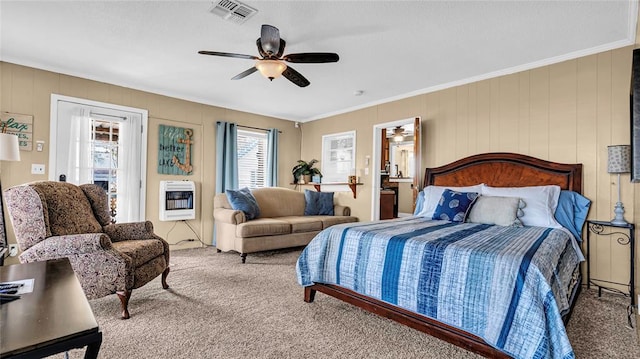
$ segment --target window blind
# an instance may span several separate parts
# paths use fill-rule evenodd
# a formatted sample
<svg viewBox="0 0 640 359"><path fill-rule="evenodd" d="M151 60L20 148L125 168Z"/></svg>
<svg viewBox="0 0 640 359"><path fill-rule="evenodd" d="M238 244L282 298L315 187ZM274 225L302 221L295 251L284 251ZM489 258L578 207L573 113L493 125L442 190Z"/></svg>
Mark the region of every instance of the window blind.
<svg viewBox="0 0 640 359"><path fill-rule="evenodd" d="M267 156L267 137L265 133L242 130L238 130L237 135L238 163L238 174L239 188L260 188L266 186Z"/></svg>

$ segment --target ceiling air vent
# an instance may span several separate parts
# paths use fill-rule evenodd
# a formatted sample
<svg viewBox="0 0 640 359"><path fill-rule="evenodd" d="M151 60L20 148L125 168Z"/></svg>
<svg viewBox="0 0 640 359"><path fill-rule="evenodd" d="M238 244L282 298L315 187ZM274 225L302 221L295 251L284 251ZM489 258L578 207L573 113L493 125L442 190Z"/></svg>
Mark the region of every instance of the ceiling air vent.
<svg viewBox="0 0 640 359"><path fill-rule="evenodd" d="M242 24L256 13L257 13L257 10L249 6L238 1L224 0L219 0L210 10L210 12L222 18L227 21L231 21L238 24Z"/></svg>

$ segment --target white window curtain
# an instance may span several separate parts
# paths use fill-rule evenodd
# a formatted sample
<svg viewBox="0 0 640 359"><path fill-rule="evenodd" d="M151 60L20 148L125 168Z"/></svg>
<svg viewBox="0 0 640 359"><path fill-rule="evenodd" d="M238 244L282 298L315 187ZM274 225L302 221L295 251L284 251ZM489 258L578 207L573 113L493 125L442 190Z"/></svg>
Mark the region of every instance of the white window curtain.
<svg viewBox="0 0 640 359"><path fill-rule="evenodd" d="M117 202L119 203L116 215L116 222L121 223L143 221L140 217L140 196L141 184L139 178L139 174L141 166L141 144L138 139L141 126L141 118L137 115L126 115L124 121L120 123L118 146L117 165Z"/></svg>
<svg viewBox="0 0 640 359"><path fill-rule="evenodd" d="M69 152L67 168L67 177L66 181L77 185L93 182L92 122L89 116L89 109L79 108L71 118L70 126L69 127L71 143L69 143Z"/></svg>

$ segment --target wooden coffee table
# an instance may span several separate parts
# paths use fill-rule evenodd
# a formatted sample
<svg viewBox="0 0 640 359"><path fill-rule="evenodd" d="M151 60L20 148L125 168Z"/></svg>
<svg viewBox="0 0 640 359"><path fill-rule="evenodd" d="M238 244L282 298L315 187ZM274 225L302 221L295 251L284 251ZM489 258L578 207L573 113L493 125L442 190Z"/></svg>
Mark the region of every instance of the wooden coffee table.
<svg viewBox="0 0 640 359"><path fill-rule="evenodd" d="M21 295L20 299L0 305L0 355L3 359L16 358L39 358L72 349L86 347L85 358L96 358L102 341L102 335L87 299L68 259L63 259L12 265L0 267L0 282L11 281L34 278L33 292Z"/></svg>

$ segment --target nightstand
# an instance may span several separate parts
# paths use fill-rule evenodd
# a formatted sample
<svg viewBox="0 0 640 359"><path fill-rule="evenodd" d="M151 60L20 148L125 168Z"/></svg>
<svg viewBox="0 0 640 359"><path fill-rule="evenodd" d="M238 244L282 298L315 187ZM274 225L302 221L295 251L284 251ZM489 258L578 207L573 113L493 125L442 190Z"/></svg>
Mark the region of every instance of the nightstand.
<svg viewBox="0 0 640 359"><path fill-rule="evenodd" d="M587 220L587 286L589 289L592 284L598 287L598 295L600 298L603 289L613 292L622 294L630 297L630 305L627 310L629 325L633 328L631 317L635 308L635 283L634 272L635 250L635 225L631 223L623 224L625 225L614 224L609 221L605 221ZM591 278L590 267L591 262L590 257L591 250L590 245L592 233L595 237L604 236L617 236L616 241L619 245L629 245L630 255L629 278L629 283L622 283L603 280L595 278ZM628 286L629 290L628 293L612 288L606 286L607 283ZM611 229L605 233L605 228Z"/></svg>

